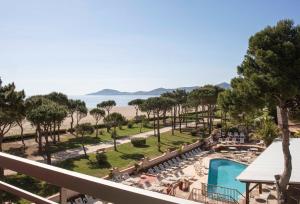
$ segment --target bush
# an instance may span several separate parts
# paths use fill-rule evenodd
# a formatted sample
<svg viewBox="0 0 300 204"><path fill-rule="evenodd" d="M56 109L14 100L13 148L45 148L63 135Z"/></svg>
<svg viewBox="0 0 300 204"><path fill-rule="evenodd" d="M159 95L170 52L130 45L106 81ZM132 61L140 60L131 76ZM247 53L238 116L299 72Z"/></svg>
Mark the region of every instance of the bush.
<svg viewBox="0 0 300 204"><path fill-rule="evenodd" d="M147 145L146 144L146 138L140 137L133 137L135 138L131 138L131 143L134 145L132 146L139 147Z"/></svg>
<svg viewBox="0 0 300 204"><path fill-rule="evenodd" d="M222 124L221 123L217 123L216 126L218 129L222 128Z"/></svg>
<svg viewBox="0 0 300 204"><path fill-rule="evenodd" d="M96 159L99 165L105 164L107 161L107 154L106 156L105 152L97 152L96 155Z"/></svg>
<svg viewBox="0 0 300 204"><path fill-rule="evenodd" d="M127 125L127 127L131 129L132 128L133 128L134 123L132 122L134 121L129 121Z"/></svg>
<svg viewBox="0 0 300 204"><path fill-rule="evenodd" d="M3 138L3 142L11 142L20 141L21 139L21 135L9 135L11 136L6 136ZM36 137L36 133L27 133L23 134L23 136L24 140L29 139L35 138ZM59 134L66 134L67 132L67 130L65 129L60 129ZM59 133L57 132L59 131L55 131L55 134Z"/></svg>
<svg viewBox="0 0 300 204"><path fill-rule="evenodd" d="M236 127L230 127L228 131L229 132L234 133L235 132L239 132L239 129Z"/></svg>
<svg viewBox="0 0 300 204"><path fill-rule="evenodd" d="M198 132L197 130L192 130L191 133L192 136L197 136Z"/></svg>

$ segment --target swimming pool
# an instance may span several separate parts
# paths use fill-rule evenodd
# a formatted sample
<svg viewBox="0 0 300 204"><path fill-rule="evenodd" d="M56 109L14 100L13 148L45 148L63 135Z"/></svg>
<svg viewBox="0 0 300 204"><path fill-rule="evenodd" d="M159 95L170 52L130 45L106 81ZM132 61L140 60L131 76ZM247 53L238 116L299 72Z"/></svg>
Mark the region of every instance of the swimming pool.
<svg viewBox="0 0 300 204"><path fill-rule="evenodd" d="M235 189L241 193L245 193L245 184L235 179L247 166L248 165L246 165L229 160L225 159L211 159L210 162L208 180L208 191L209 193L213 193L228 194L226 190L218 187L211 187L214 186L218 186L228 188ZM239 198L239 195L237 195L237 198Z"/></svg>

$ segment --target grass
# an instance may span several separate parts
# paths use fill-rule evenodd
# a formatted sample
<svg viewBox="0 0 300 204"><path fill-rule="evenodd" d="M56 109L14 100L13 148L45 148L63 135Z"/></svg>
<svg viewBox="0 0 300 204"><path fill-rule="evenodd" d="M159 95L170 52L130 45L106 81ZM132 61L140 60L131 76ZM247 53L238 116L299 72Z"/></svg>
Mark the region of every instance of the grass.
<svg viewBox="0 0 300 204"><path fill-rule="evenodd" d="M118 151L109 150L106 154L107 156L107 164L99 165L96 160L96 154L89 154L87 158L83 157L74 159L70 159L63 162L59 164L60 167L74 171L94 176L101 177L107 175L112 167L117 167L121 169L131 166L143 158L146 157L152 158L160 155L168 149L174 149L179 148L182 144L187 143L189 144L194 142L199 138L194 137L187 133L180 133L176 130L174 136L171 135L171 132L163 133L161 136L161 151L158 151L157 144L157 138L153 136L147 138L146 146L142 147L134 147L131 143L123 144L118 146Z"/></svg>
<svg viewBox="0 0 300 204"><path fill-rule="evenodd" d="M187 143L189 144L195 142L199 137L194 137L187 133L180 133L176 130L174 136L169 132L161 134L161 151L158 151L157 144L157 138L153 136L147 138L147 142L146 146L142 147L134 147L131 143L123 144L118 146L118 151L109 150L106 153L108 159L106 164L100 166L96 161L95 154L89 154L87 158L81 157L83 158L71 159L67 160L59 164L58 166L67 169L94 176L101 177L105 176L109 173L109 169L113 167L119 167L121 170L132 165L136 162L145 157L149 157L152 158L160 155L168 149L173 149L179 148L182 144ZM53 194L59 191L59 188L57 187L27 176L23 175L15 175L6 177L6 182L31 192L45 197ZM3 193L0 198L0 201L4 200L7 201L12 201L15 203L25 204L30 203L24 199L20 199L8 193Z"/></svg>
<svg viewBox="0 0 300 204"><path fill-rule="evenodd" d="M81 147L82 142L86 145L112 141L111 134L105 129L99 129L99 133L101 130L102 134L101 136L100 133L97 139L96 134L97 133L91 134L93 135L88 135L83 138L80 136L76 137L76 136L70 134L69 137L64 137L61 141L61 142L51 146L51 152L54 153L60 151L64 151L64 150L76 148ZM122 129L117 128L117 134L119 139L123 137L127 137L138 134L140 133L140 129L139 124L134 124L132 128L128 128L127 126L123 126ZM142 132L152 131L152 128L142 127Z"/></svg>

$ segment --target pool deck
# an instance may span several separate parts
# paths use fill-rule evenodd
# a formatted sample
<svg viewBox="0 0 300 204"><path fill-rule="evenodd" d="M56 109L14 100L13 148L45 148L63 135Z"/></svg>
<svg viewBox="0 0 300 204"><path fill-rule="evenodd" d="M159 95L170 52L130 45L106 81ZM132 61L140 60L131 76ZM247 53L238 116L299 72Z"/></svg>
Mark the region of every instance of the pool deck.
<svg viewBox="0 0 300 204"><path fill-rule="evenodd" d="M258 152L248 151L232 151L221 151L209 153L199 157L198 157L183 168L177 170L181 172L181 175L177 177L177 181L173 184L172 183L173 189L173 196L181 198L188 199L191 193L192 189L202 189L202 183L207 184L208 180L208 177L210 162L211 159L225 159L240 163L246 165L247 165L253 162L259 154ZM275 196L277 191L273 190L274 186L269 186L263 185L263 192L270 192L270 196L268 202L270 204L276 203ZM188 178L190 185L188 191L183 191L179 189L178 182L184 178ZM250 197L251 203L266 203L265 201L260 202L258 188L251 192ZM162 188L162 193L167 193L168 185L163 184L160 179L154 182L150 185ZM167 180L170 178L174 178L175 174L168 174L162 179ZM135 178L138 179L143 175L137 175ZM240 199L240 203L244 203L244 199ZM147 189L151 191L151 188Z"/></svg>

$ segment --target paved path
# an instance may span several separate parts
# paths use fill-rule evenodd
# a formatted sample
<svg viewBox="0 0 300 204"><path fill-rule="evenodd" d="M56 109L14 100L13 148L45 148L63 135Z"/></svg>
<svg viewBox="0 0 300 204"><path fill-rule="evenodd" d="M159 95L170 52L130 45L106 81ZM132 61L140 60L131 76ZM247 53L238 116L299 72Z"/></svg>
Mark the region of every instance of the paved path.
<svg viewBox="0 0 300 204"><path fill-rule="evenodd" d="M59 152L52 154L52 162L55 163L68 159L77 157L85 154L82 148L80 146L79 148L71 149L67 149L69 150ZM87 154L94 153L98 150L101 149L107 149L113 147L113 141L108 141L110 142L102 142L98 144L89 145L85 145L85 147ZM117 140L117 145L128 143L132 142L131 141L131 138L136 137L141 137L148 138L148 137L153 135L153 131L147 131L149 132L140 133L129 137L125 137ZM171 131L171 127L163 127L165 128L161 128L160 131L162 133L166 132Z"/></svg>

